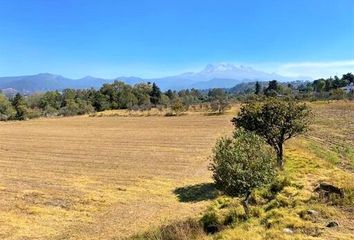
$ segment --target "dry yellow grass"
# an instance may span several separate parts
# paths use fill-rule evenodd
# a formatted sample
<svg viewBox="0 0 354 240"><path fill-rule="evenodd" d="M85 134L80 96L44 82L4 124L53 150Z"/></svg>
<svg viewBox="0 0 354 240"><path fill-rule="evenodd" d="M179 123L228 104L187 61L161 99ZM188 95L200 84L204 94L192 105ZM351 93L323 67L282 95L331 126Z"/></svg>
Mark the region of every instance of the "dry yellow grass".
<svg viewBox="0 0 354 240"><path fill-rule="evenodd" d="M217 138L232 131L231 118L240 106L234 106L226 115L206 116L205 112L188 112L186 116L175 117L152 116L148 117L127 117L127 112L121 111L104 113L102 117L77 117L57 119L42 119L23 122L14 122L0 123L0 239L116 239L147 230L172 220L196 216L208 205L208 201L190 202L180 202L173 192L176 188L210 182L210 173L207 168L207 159ZM311 104L316 114L313 130L307 136L288 143L286 149L287 168L286 172L305 186L303 193L305 197L310 195L315 184L322 180L329 181L342 187L354 188L352 172L335 167L328 158L327 152L319 155L320 150L339 142L353 143L352 132L346 130L353 127L352 117L353 112L352 103L335 102L330 104L324 103ZM350 213L343 209L320 205L318 210L322 209L340 222L341 228L325 231L321 239L338 239L337 236L349 239L354 236L352 226L354 221ZM283 236L282 229L267 230L260 226L251 224L252 229L247 231L240 228L234 228L221 234L222 239L235 239L236 233L245 234L243 240L264 236ZM343 162L343 155L338 154L338 159Z"/></svg>
<svg viewBox="0 0 354 240"><path fill-rule="evenodd" d="M229 132L232 128L229 116L212 116L193 115L178 117L156 117L132 118L111 117L107 118L79 117L56 119L44 119L22 122L14 122L0 123L0 239L108 239L135 233L169 220L193 216L201 211L207 203L180 203L173 192L174 188L210 181L210 174L207 169L207 158L217 137Z"/></svg>

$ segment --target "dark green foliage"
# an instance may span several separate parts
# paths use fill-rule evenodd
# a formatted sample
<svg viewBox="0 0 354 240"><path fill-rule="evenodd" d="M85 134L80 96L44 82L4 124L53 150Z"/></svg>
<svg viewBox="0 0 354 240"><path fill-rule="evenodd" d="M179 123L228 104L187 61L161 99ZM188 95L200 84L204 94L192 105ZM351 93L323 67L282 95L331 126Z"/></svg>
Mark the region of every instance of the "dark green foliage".
<svg viewBox="0 0 354 240"><path fill-rule="evenodd" d="M92 104L96 111L102 111L110 109L110 103L107 96L103 94L99 91L98 91L96 92L95 93L93 97Z"/></svg>
<svg viewBox="0 0 354 240"><path fill-rule="evenodd" d="M49 91L44 94L40 102L40 106L41 108L45 108L45 107L49 106L55 109L59 109L61 105L62 96L61 95L58 91Z"/></svg>
<svg viewBox="0 0 354 240"><path fill-rule="evenodd" d="M326 80L322 79L317 79L319 80L315 80L313 83L314 90L319 93L321 93L325 90L326 84Z"/></svg>
<svg viewBox="0 0 354 240"><path fill-rule="evenodd" d="M201 221L203 228L206 233L213 234L222 230L223 226L222 220L219 217L216 212L217 211L208 211L202 216Z"/></svg>
<svg viewBox="0 0 354 240"><path fill-rule="evenodd" d="M0 94L0 121L6 121L11 119L15 117L16 112L11 103L4 95Z"/></svg>
<svg viewBox="0 0 354 240"><path fill-rule="evenodd" d="M223 89L217 88L216 88L209 90L208 95L208 96L212 101L215 100L225 99L226 97L226 93Z"/></svg>
<svg viewBox="0 0 354 240"><path fill-rule="evenodd" d="M350 83L354 83L354 74L350 73L346 73L348 74L344 74L342 78L342 80L346 81Z"/></svg>
<svg viewBox="0 0 354 240"><path fill-rule="evenodd" d="M154 83L153 83L151 92L150 96L150 100L152 104L156 105L160 103L161 97L161 91L159 87Z"/></svg>
<svg viewBox="0 0 354 240"><path fill-rule="evenodd" d="M261 93L261 86L259 82L257 81L255 85L255 94L258 95Z"/></svg>
<svg viewBox="0 0 354 240"><path fill-rule="evenodd" d="M211 167L210 167L213 172L213 178L218 189L231 196L245 196L251 193L254 188L260 187L270 182L274 177L276 172L275 167L275 157L272 150L261 137L253 133L242 130L237 130L232 138L223 138L218 141L213 151L213 155Z"/></svg>
<svg viewBox="0 0 354 240"><path fill-rule="evenodd" d="M200 184L192 185L177 188L173 191L181 202L196 202L215 199L219 194L219 191L214 187L216 186L212 183L204 183Z"/></svg>
<svg viewBox="0 0 354 240"><path fill-rule="evenodd" d="M274 97L278 95L279 93L279 86L277 80L273 80L269 82L268 87L264 90L264 94L269 97Z"/></svg>
<svg viewBox="0 0 354 240"><path fill-rule="evenodd" d="M15 119L18 120L26 120L28 116L27 117L28 111L28 110L26 102L23 96L19 93L17 93L12 101L12 104L16 112L15 115Z"/></svg>
<svg viewBox="0 0 354 240"><path fill-rule="evenodd" d="M269 145L273 147L277 154L277 159L278 167L282 168L284 163L283 158L283 145L285 141L306 131L309 125L309 118L311 111L307 105L298 103L292 100L286 101L274 98L270 98L262 102L252 102L242 106L240 112L232 121L236 128L242 128L248 131L254 132L265 139Z"/></svg>

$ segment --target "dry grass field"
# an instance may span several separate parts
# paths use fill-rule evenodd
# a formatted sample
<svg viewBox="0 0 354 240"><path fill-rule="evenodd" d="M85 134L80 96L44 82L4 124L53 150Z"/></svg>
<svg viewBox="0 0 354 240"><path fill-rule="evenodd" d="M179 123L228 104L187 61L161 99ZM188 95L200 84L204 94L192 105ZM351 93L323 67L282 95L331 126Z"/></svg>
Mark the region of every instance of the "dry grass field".
<svg viewBox="0 0 354 240"><path fill-rule="evenodd" d="M177 117L77 117L57 119L43 119L20 122L12 122L0 123L0 239L109 239L135 233L172 219L194 216L203 209L208 201L202 201L197 203L180 202L173 191L177 188L211 181L207 166L207 160L216 138L231 131L230 115L222 116L210 116L194 115Z"/></svg>
<svg viewBox="0 0 354 240"><path fill-rule="evenodd" d="M0 123L0 239L117 239L153 229L161 224L189 217L197 217L212 201L212 191L207 185L212 181L207 166L212 147L218 137L231 132L233 128L230 120L239 107L235 106L227 115L208 116L204 113L193 112L181 117L165 117L158 113L148 116L143 114L131 115L124 111L110 112L94 117L88 116ZM305 136L292 140L286 144L286 167L283 173L293 179L301 188L289 187L286 192L280 194L284 201L294 201L298 204L293 208L286 207L275 209L277 215L262 216L277 223L269 230L262 225L262 219L246 222L242 226L226 230L214 237L220 239L294 239L281 231L289 225L311 232L315 230L322 233L316 237L300 232L293 236L299 239L354 239L353 199L346 199L347 203L339 207L315 201L310 201L314 186L321 181L330 182L354 193L354 176L352 172L353 131L354 124L353 119L354 107L353 103L341 102L331 103L311 103L315 114L311 131ZM320 212L321 217L314 222L306 221L298 217L297 213L310 207ZM333 229L325 229L323 224L332 219L338 220L340 227Z"/></svg>

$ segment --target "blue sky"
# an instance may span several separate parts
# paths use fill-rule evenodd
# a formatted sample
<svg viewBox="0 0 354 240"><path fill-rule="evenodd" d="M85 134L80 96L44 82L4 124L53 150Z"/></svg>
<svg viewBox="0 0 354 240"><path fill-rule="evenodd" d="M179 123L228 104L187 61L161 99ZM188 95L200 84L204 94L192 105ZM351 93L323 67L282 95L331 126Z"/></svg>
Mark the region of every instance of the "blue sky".
<svg viewBox="0 0 354 240"><path fill-rule="evenodd" d="M188 71L198 71L208 63L227 62L252 66L258 69L288 75L303 75L316 77L354 71L354 1L350 0L188 0L101 0L97 1L79 0L0 0L0 76L31 74L42 72L49 72L77 78L87 75L112 78L123 75L133 75L143 77L158 77Z"/></svg>

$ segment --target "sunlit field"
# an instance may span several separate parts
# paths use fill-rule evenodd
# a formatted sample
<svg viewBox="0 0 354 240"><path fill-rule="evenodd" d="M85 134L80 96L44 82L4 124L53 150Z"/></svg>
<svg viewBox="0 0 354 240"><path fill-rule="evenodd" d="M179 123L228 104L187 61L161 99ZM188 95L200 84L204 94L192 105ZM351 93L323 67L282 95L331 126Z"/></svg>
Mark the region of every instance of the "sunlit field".
<svg viewBox="0 0 354 240"><path fill-rule="evenodd" d="M21 122L10 122L0 123L0 239L118 239L156 228L160 225L190 217L198 217L213 201L212 189L208 184L212 182L208 166L208 159L216 139L224 134L230 134L233 128L230 120L239 107L235 106L225 115L211 115L191 111L180 117L166 117L161 114L130 115L126 112L107 112L99 116L89 116L32 120ZM230 229L219 234L226 239L236 239L235 236L245 235L247 239L260 239L265 236L283 239L291 239L281 229L291 222L296 227L308 227L309 235L305 231L295 235L300 239L352 239L354 235L352 209L351 204L338 207L319 203L301 203L312 195L312 190L319 181L328 181L347 189L354 189L351 152L353 144L353 103L335 102L333 103L311 103L315 114L311 131L306 135L288 142L286 146L286 164L284 174L289 176L303 188L294 191L285 196L300 202L295 208L284 208L277 227L269 229L264 227L262 221L248 223L241 228ZM307 204L323 214L316 224L300 220L295 215L304 208ZM339 220L340 227L335 229L319 229L320 235L314 238L311 231L332 218Z"/></svg>
<svg viewBox="0 0 354 240"><path fill-rule="evenodd" d="M176 117L80 117L32 120L33 121L0 123L0 239L107 239L129 235L169 220L189 216L193 216L200 212L206 204L205 200L197 203L181 202L173 191L177 188L211 181L207 166L207 160L216 138L231 131L230 115L214 116L195 115Z"/></svg>

